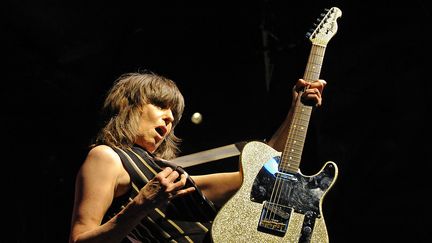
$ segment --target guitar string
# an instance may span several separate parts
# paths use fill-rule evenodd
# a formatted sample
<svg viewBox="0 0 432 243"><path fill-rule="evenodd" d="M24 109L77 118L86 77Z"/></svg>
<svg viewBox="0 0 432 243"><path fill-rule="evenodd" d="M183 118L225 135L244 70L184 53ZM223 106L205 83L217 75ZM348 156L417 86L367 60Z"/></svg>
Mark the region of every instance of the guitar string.
<svg viewBox="0 0 432 243"><path fill-rule="evenodd" d="M296 104L293 113L292 123L290 125L284 151L281 156L279 164L279 171L286 173L287 171L286 164L291 162L287 162L288 154L286 153L289 146L297 135L296 127L297 121L299 120L298 116L302 114L297 111L302 105L300 99L301 95L303 92L302 90L296 100ZM289 188L286 186L284 186L285 183L280 174L277 174L275 181L274 189L271 196L269 201L270 203L269 207L272 210L268 210L269 214L268 213L265 217L270 219L274 219L278 211L277 207L281 204L280 202L282 199L281 195L286 195L285 191L286 192ZM288 198L291 195L287 194Z"/></svg>
<svg viewBox="0 0 432 243"><path fill-rule="evenodd" d="M296 106L294 110L293 118L293 122L290 126L286 144L284 149L290 153L294 151L288 151L287 149L289 145L294 146L293 143L296 141L291 138L293 137L298 138L300 135L303 139L302 143L304 144L310 115L304 112L297 112L299 108L303 110L303 109L308 108L300 102L300 98L296 100ZM307 68L304 77L306 81L313 81L319 78L319 73L322 62L323 53L325 48L320 47L313 45ZM276 190L273 190L270 200L270 206L273 210L267 210L266 212L270 211L270 216L272 220L277 210L274 210L274 207L279 204L281 199L281 195L285 195L289 198L291 196L287 186L284 186L284 181L277 173L275 184ZM282 164L280 168L284 173L290 171L296 173L295 168L298 172L299 163L301 158L301 151L297 162L290 159L291 157L286 154L288 153L283 153L281 157ZM298 121L303 121L304 126L302 127L303 131L302 133L296 125L294 128L293 124L297 124ZM314 64L319 64L317 65L313 65L312 68L318 67L317 71L311 70L309 67L311 63ZM298 97L301 97L301 96L306 88L300 92ZM286 163L287 157L291 162ZM269 218L268 212L264 217ZM291 154L294 159L295 154ZM309 108L311 112L312 108ZM314 74L316 74L314 78ZM294 164L295 166L291 165Z"/></svg>
<svg viewBox="0 0 432 243"><path fill-rule="evenodd" d="M299 114L298 110L301 106L300 98L303 92L302 90L297 97L296 102L295 108L294 108L292 121L289 128L284 150L282 154L280 163L279 170L283 173L287 173L287 165L289 170L289 160L287 163L287 158L289 158L287 151L288 146L294 142L293 137L296 137L296 129L297 125L296 125L298 118ZM283 186L284 182L281 178L280 174L277 174L275 180L275 185L270 199L270 203L269 207L272 209L267 211L270 212L270 215L266 215L266 218L274 219L277 209L277 205L279 205L281 199L281 195L284 195L282 191L284 187ZM288 194L287 197L291 197Z"/></svg>

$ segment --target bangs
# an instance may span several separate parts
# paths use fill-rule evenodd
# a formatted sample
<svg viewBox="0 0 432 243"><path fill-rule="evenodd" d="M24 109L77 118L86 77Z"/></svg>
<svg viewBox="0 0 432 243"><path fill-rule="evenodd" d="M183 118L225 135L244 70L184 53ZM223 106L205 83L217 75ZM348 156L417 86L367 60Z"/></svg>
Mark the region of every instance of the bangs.
<svg viewBox="0 0 432 243"><path fill-rule="evenodd" d="M164 79L163 82L158 81L154 80L151 81L151 90L146 89L145 92L148 99L148 102L159 107L166 109L171 109L174 117L174 124L177 124L181 118L184 108L184 99L181 93L177 87L174 82L168 79Z"/></svg>

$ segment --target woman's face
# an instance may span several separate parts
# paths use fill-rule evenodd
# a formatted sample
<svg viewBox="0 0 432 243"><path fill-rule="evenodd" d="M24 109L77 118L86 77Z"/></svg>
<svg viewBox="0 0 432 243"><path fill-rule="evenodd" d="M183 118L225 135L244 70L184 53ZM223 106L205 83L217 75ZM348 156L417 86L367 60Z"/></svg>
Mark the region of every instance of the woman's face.
<svg viewBox="0 0 432 243"><path fill-rule="evenodd" d="M140 118L139 133L136 143L146 149L148 152L153 153L159 146L170 132L172 128L172 124L174 119L171 109L168 108L166 109L161 108L152 104L145 104L142 109L142 113Z"/></svg>

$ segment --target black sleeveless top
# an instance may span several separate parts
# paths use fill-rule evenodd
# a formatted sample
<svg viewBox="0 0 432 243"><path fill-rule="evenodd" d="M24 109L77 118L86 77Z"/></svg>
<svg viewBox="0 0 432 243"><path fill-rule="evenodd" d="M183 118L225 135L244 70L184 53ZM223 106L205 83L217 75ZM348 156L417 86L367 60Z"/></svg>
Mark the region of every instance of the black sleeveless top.
<svg viewBox="0 0 432 243"><path fill-rule="evenodd" d="M215 206L202 194L188 174L187 179L186 187L192 186L196 188L194 192L186 196L174 198L165 206L153 210L145 217L141 221L127 236L122 242L130 242L134 243L143 242L211 242L210 235L211 224L216 214ZM139 146L135 146L126 150L118 148L113 148L119 155L122 161L124 167L128 172L131 178L132 189L127 193L121 197L115 198L105 217L104 221L108 220L115 215L138 194L139 190L163 168L169 166L181 173L185 173L182 168L171 163L159 160L155 158L149 153Z"/></svg>

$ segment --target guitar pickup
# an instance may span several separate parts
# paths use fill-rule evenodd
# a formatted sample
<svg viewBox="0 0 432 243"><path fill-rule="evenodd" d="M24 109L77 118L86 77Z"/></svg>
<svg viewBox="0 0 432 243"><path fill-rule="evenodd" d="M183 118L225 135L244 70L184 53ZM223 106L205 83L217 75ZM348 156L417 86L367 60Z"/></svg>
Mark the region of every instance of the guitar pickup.
<svg viewBox="0 0 432 243"><path fill-rule="evenodd" d="M296 175L286 173L279 172L275 173L277 179L278 178L282 179L288 182L296 182L298 181L297 177L294 176Z"/></svg>
<svg viewBox="0 0 432 243"><path fill-rule="evenodd" d="M286 206L268 202L269 201L264 201L263 207L259 221L257 229L260 231L273 234L273 235L282 236L286 234L291 213L291 208L286 207Z"/></svg>

